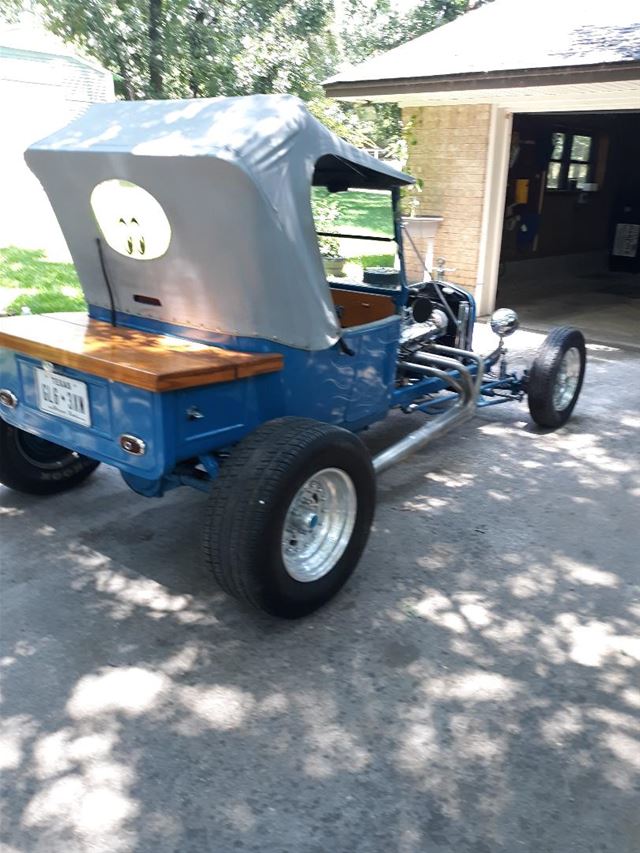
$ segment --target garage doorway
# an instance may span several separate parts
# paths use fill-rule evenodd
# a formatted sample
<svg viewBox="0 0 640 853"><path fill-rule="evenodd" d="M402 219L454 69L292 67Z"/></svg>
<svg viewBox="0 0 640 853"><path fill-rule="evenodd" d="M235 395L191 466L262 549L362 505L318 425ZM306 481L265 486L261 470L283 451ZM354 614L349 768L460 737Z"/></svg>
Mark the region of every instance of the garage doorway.
<svg viewBox="0 0 640 853"><path fill-rule="evenodd" d="M581 327L590 341L607 344L640 347L640 158L637 153L640 142L640 112L594 113L515 114L513 120L496 306L510 305L519 312L524 327L544 331L555 325L569 324Z"/></svg>

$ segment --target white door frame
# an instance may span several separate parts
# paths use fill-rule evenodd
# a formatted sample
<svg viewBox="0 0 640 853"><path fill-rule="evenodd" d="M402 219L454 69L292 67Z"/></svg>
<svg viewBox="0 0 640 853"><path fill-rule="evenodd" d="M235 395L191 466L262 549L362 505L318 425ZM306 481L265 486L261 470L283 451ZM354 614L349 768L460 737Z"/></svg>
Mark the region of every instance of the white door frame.
<svg viewBox="0 0 640 853"><path fill-rule="evenodd" d="M492 103L491 110L484 186L484 193L477 276L475 295L479 315L489 314L494 309L496 299L504 217L504 209L512 129L513 113Z"/></svg>

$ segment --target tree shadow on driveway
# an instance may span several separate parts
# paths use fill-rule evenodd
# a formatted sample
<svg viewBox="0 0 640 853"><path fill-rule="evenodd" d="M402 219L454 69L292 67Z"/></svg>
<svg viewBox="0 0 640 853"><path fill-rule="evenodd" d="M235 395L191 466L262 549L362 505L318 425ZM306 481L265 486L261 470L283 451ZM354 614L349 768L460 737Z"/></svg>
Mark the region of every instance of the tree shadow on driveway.
<svg viewBox="0 0 640 853"><path fill-rule="evenodd" d="M320 612L302 622L278 622L248 610L217 591L200 564L199 541L206 502L200 494L180 490L155 503L128 492L115 473L100 470L88 485L62 497L38 501L0 489L4 703L4 839L7 851L29 853L214 851L460 853L636 853L640 847L640 678L638 529L640 417L638 391L628 384L629 363L612 358L594 364L575 419L564 431L543 435L529 429L523 411L509 406L484 412L476 420L380 478L376 523L363 562L342 594ZM393 417L366 438L373 446L408 428L410 420Z"/></svg>

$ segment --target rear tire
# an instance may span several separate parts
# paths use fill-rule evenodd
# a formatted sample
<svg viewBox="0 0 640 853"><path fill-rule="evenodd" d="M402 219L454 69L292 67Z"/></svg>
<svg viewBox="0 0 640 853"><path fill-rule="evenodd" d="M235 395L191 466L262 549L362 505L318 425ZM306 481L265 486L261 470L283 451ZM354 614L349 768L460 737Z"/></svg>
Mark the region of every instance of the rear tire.
<svg viewBox="0 0 640 853"><path fill-rule="evenodd" d="M72 489L84 481L98 466L99 462L12 426L0 419L0 483L16 491L34 495L53 495Z"/></svg>
<svg viewBox="0 0 640 853"><path fill-rule="evenodd" d="M231 595L275 616L294 619L313 612L336 594L354 570L366 545L375 508L375 476L369 453L356 435L337 427L302 418L284 418L264 424L235 447L212 486L204 535L204 558L220 586Z"/></svg>
<svg viewBox="0 0 640 853"><path fill-rule="evenodd" d="M559 428L567 422L577 402L583 382L586 365L586 348L583 334L578 329L571 327L559 327L552 330L544 341L533 362L528 380L528 403L531 416L538 425L548 428Z"/></svg>

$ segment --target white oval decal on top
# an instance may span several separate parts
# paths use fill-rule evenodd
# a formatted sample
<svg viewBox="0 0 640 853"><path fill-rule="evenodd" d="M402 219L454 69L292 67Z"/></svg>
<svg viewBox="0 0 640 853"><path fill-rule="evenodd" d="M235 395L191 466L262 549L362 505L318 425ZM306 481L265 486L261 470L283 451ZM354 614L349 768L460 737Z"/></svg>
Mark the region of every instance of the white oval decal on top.
<svg viewBox="0 0 640 853"><path fill-rule="evenodd" d="M150 260L161 257L168 249L171 238L171 230L169 222L160 204L148 191L128 181L112 179L98 183L91 193L91 206L98 225L107 244L115 251L127 257L138 260Z"/></svg>

